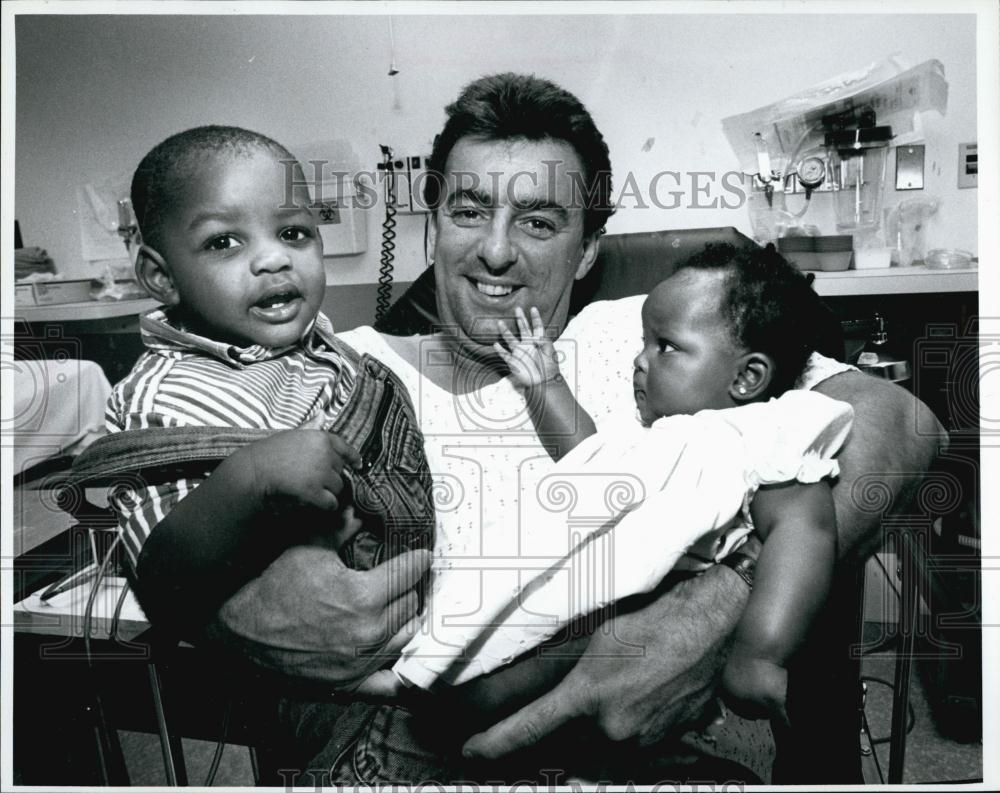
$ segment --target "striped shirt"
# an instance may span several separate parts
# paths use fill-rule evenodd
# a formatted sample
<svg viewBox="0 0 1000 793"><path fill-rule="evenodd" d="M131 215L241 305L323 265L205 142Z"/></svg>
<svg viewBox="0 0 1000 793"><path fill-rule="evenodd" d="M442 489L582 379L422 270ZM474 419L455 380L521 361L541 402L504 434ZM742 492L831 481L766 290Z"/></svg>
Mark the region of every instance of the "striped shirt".
<svg viewBox="0 0 1000 793"><path fill-rule="evenodd" d="M355 366L339 352L347 345L334 338L331 322L321 312L299 343L281 348L266 348L259 345L241 348L195 335L172 324L164 309L153 310L140 318L140 329L146 349L129 374L114 387L105 412L108 432L159 427L208 426L283 430L295 428L321 414L325 425L331 423L345 405L356 380ZM118 516L120 531L133 564L153 528L209 474L148 487L119 488L108 497Z"/></svg>

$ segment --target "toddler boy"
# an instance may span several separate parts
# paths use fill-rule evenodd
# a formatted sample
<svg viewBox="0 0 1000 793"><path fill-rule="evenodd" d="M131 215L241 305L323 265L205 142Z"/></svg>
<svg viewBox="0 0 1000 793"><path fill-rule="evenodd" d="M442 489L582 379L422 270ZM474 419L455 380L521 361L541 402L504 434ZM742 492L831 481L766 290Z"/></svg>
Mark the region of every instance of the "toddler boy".
<svg viewBox="0 0 1000 793"><path fill-rule="evenodd" d="M141 332L147 350L113 392L106 416L110 437L101 449L122 449L122 439L139 439L139 449L153 449L159 462L178 464L167 472L142 470L134 486L116 489L111 498L138 581L140 601L154 622L183 616L183 625L200 624L259 567L291 545L319 541L339 549L346 562L365 569L379 563L386 550L429 546L433 522L429 476L421 437L405 389L386 367L370 356L362 356L334 336L330 321L319 311L326 287L322 245L299 164L286 148L262 135L235 127L205 126L173 135L148 153L135 172L130 193L142 237L135 268L140 282L163 306L141 317ZM211 460L223 460L208 476Z"/></svg>

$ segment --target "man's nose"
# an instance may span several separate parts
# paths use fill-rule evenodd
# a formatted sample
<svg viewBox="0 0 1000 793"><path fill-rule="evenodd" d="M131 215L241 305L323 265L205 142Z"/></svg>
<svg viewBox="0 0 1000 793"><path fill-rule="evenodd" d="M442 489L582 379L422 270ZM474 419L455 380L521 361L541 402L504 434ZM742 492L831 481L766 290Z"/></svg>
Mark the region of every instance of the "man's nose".
<svg viewBox="0 0 1000 793"><path fill-rule="evenodd" d="M516 262L518 254L511 238L509 226L501 213L497 213L488 227L480 243L479 257L490 270L505 270Z"/></svg>
<svg viewBox="0 0 1000 793"><path fill-rule="evenodd" d="M262 245L255 254L251 263L252 272L256 275L269 272L278 272L290 268L292 263L290 254L286 247L276 240L275 242Z"/></svg>
<svg viewBox="0 0 1000 793"><path fill-rule="evenodd" d="M645 360L644 351L641 350L634 359L633 364L634 369L646 373L647 371L647 365Z"/></svg>

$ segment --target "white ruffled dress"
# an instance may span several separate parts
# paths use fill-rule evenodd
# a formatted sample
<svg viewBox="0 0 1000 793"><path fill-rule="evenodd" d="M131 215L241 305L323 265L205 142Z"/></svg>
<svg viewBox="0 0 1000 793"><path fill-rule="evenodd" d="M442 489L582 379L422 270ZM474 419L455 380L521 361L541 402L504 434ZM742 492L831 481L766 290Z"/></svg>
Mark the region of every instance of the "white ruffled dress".
<svg viewBox="0 0 1000 793"><path fill-rule="evenodd" d="M794 481L812 483L840 472L834 456L847 438L854 414L850 406L814 392L792 390L769 402L662 418L647 429L631 418L610 421L565 456L543 477L522 476L517 519L510 520L509 531L517 533L517 555L440 565L421 634L408 644L393 670L404 682L427 689L438 680L458 684L492 671L548 639L570 621L627 596L652 590L672 568L701 569L714 563L740 546L753 529L748 506L759 486Z"/></svg>

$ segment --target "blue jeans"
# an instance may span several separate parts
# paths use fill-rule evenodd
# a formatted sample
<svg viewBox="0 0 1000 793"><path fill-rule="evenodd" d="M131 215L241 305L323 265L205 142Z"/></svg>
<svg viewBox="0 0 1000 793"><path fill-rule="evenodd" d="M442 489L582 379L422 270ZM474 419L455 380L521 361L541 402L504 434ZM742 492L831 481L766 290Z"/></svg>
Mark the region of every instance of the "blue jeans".
<svg viewBox="0 0 1000 793"><path fill-rule="evenodd" d="M601 738L586 724L572 724L534 746L497 761L471 761L460 756L463 741L486 724L475 725L431 701L432 695L425 695L428 701L407 705L394 705L360 702L312 701L284 698L279 705L279 728L294 751L278 764L280 778L266 782L274 784L374 786L378 785L435 782L445 785L466 782L509 784L528 782L555 786L573 780L596 783L600 781L622 784L692 783L698 781L761 783L760 777L738 762L715 755L712 747L685 736L645 748Z"/></svg>

